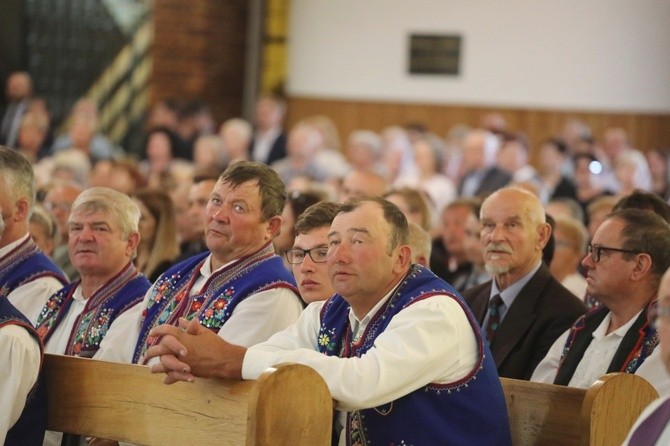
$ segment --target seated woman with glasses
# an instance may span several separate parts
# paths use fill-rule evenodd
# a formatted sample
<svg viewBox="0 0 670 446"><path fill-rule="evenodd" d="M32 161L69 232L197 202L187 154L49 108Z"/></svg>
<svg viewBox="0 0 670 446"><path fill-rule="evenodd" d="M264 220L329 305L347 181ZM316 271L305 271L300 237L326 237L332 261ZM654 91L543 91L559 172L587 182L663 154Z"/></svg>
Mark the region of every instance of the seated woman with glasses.
<svg viewBox="0 0 670 446"><path fill-rule="evenodd" d="M327 299L334 294L327 270L328 234L332 220L339 213L340 206L334 202L322 201L311 206L300 215L295 224L295 237L293 248L286 251L286 258L291 266L301 297L306 304Z"/></svg>

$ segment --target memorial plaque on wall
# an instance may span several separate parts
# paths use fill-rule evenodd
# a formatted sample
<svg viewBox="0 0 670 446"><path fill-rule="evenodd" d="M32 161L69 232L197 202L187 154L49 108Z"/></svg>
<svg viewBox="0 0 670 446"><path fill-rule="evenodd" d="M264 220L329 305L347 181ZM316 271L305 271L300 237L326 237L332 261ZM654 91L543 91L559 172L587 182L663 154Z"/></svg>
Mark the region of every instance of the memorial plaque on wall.
<svg viewBox="0 0 670 446"><path fill-rule="evenodd" d="M459 75L461 36L459 35L411 34L410 39L409 62L409 70L410 74L426 74Z"/></svg>

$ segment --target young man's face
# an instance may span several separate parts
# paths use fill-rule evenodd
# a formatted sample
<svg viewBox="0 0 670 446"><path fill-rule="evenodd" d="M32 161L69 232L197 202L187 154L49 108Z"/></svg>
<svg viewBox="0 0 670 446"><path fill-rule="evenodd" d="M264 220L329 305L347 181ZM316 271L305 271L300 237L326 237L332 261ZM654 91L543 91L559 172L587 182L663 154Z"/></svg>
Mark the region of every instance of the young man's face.
<svg viewBox="0 0 670 446"><path fill-rule="evenodd" d="M327 263L313 260L315 259L320 260L328 249L328 238L329 226L324 226L297 235L294 241L293 248L311 252L309 254L305 253L302 263L291 264L293 273L299 288L300 294L304 301L308 303L327 299L333 295L334 291L328 275Z"/></svg>

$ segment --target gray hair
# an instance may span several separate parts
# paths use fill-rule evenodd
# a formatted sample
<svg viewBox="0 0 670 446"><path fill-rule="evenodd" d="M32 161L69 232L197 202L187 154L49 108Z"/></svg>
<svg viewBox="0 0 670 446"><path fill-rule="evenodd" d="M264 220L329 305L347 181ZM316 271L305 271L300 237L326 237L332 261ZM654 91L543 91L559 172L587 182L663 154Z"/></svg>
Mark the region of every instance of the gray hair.
<svg viewBox="0 0 670 446"><path fill-rule="evenodd" d="M73 204L69 220L75 215L87 214L97 212L103 212L109 214L120 229L122 239L127 240L131 234L139 232L138 227L141 214L138 206L127 195L106 187L93 187L82 192L76 199Z"/></svg>
<svg viewBox="0 0 670 446"><path fill-rule="evenodd" d="M0 178L3 179L6 192L11 201L15 201L21 198L26 198L31 209L35 200L35 180L32 165L25 157L15 150L4 146L0 146Z"/></svg>

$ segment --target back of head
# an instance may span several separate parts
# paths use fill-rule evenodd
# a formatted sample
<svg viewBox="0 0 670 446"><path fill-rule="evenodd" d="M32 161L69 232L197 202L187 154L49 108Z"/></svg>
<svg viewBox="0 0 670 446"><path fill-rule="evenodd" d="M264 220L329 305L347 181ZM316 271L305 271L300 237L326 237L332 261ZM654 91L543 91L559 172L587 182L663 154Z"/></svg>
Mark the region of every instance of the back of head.
<svg viewBox="0 0 670 446"><path fill-rule="evenodd" d="M272 217L281 215L286 201L286 192L284 183L275 171L265 164L257 162L247 161L240 161L228 167L221 175L218 181L235 187L247 182L253 182L257 184L259 189L261 201L262 218L266 221Z"/></svg>
<svg viewBox="0 0 670 446"><path fill-rule="evenodd" d="M0 146L0 185L2 185L2 189L1 193L6 196L13 202L21 198L27 199L28 203L31 208L35 198L34 174L32 166L28 160L18 152L10 148L4 146Z"/></svg>
<svg viewBox="0 0 670 446"><path fill-rule="evenodd" d="M670 205L657 195L653 193L637 190L632 193L620 199L614 206L613 211L624 209L639 209L648 210L654 212L667 222L670 222Z"/></svg>
<svg viewBox="0 0 670 446"><path fill-rule="evenodd" d="M76 199L73 204L70 219L76 215L84 215L99 212L105 213L111 217L119 228L121 233L122 239L127 239L132 233L138 233L138 227L141 213L138 207L127 195L106 187L95 187L84 190Z"/></svg>

